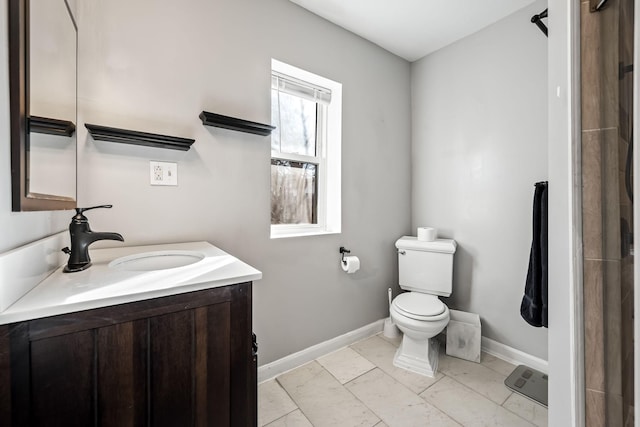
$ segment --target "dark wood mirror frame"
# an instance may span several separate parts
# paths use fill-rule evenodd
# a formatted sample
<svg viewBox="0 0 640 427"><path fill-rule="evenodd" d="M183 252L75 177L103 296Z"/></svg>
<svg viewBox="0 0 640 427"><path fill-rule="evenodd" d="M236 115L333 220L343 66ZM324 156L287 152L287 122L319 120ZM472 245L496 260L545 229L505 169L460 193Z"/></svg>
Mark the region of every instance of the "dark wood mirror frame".
<svg viewBox="0 0 640 427"><path fill-rule="evenodd" d="M77 206L75 198L45 194L31 193L28 188L29 174L29 158L28 154L29 140L29 8L29 0L8 0L9 60L10 108L11 150L12 206L13 212L25 211L71 210Z"/></svg>

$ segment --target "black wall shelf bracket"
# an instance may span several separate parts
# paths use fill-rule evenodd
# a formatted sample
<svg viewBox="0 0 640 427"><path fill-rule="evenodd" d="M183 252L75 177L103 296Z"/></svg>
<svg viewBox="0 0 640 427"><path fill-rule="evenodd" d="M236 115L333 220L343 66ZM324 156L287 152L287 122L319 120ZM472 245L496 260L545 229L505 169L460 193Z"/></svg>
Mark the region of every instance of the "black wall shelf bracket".
<svg viewBox="0 0 640 427"><path fill-rule="evenodd" d="M196 140L190 139L143 132L115 128L90 124L84 124L94 140L105 141L145 146L150 147L170 149L185 151L189 150L191 146Z"/></svg>
<svg viewBox="0 0 640 427"><path fill-rule="evenodd" d="M216 127L253 134L264 136L268 136L276 128L273 126L231 117L203 111L199 116L202 121L203 125Z"/></svg>
<svg viewBox="0 0 640 427"><path fill-rule="evenodd" d="M28 120L29 132L70 137L75 133L76 127L74 123L70 121L37 116L30 116Z"/></svg>

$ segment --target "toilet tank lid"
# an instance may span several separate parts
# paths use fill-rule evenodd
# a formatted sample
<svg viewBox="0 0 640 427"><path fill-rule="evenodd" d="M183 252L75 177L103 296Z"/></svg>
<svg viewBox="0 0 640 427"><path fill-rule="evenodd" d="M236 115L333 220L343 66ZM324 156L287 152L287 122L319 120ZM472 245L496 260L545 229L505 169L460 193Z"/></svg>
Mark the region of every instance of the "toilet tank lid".
<svg viewBox="0 0 640 427"><path fill-rule="evenodd" d="M456 241L451 239L437 239L434 241L423 241L417 240L417 237L413 236L404 236L396 241L395 246L399 249L444 253L451 254L455 253L457 246Z"/></svg>

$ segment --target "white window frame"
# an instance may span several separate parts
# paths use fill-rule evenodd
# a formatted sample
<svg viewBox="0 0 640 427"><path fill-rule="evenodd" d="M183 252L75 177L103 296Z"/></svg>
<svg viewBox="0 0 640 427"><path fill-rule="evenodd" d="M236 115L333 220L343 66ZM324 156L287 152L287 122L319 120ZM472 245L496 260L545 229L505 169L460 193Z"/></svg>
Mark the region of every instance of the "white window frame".
<svg viewBox="0 0 640 427"><path fill-rule="evenodd" d="M342 103L342 84L274 59L272 59L272 71L313 85L331 90L331 100L329 105L318 104L318 108L324 110L318 116L317 128L316 157L291 154L283 154L272 150L271 158L296 161L317 164L317 224L271 224L270 238L281 238L341 233L341 165Z"/></svg>

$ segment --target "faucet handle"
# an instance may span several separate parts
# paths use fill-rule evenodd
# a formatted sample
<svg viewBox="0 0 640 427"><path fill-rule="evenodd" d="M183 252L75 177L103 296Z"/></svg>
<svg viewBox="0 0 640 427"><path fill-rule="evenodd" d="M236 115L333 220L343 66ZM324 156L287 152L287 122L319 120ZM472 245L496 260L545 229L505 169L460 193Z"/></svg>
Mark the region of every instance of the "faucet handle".
<svg viewBox="0 0 640 427"><path fill-rule="evenodd" d="M112 205L98 205L100 206L96 206L85 208L75 208L75 209L78 214L82 214L85 211L94 209L99 208L112 208Z"/></svg>
<svg viewBox="0 0 640 427"><path fill-rule="evenodd" d="M85 208L75 208L76 212L76 214L73 218L73 220L78 221L87 221L87 219L83 214L83 212L94 209L99 208L112 208L112 205L98 205L100 206L96 206Z"/></svg>

